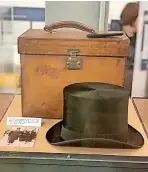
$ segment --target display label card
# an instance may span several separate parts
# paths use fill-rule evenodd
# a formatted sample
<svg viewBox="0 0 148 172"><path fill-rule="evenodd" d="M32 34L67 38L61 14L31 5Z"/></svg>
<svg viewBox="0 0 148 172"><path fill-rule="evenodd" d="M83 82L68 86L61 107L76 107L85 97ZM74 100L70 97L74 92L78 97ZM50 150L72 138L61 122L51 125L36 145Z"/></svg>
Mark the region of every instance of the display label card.
<svg viewBox="0 0 148 172"><path fill-rule="evenodd" d="M25 126L28 127L26 126L37 127L41 127L41 118L33 118L19 117L7 117L7 125L10 126Z"/></svg>

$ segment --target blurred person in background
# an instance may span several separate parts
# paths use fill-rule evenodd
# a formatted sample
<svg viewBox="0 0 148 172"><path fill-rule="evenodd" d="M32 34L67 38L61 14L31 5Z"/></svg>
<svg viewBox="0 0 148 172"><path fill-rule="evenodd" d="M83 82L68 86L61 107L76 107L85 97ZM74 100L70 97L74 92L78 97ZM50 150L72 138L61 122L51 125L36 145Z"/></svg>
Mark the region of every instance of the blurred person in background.
<svg viewBox="0 0 148 172"><path fill-rule="evenodd" d="M131 92L132 87L133 73L134 62L135 54L136 36L138 27L138 22L139 6L139 2L133 2L126 4L126 5L121 13L120 18L121 29L127 36L130 40L130 50L129 57L127 59L127 67L125 79L125 85Z"/></svg>

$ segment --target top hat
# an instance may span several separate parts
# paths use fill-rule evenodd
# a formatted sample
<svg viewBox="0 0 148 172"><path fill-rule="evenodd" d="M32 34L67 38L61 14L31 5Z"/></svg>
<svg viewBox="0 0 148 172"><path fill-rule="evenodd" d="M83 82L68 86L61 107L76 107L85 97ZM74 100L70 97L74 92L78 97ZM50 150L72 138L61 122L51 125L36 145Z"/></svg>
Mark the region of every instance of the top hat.
<svg viewBox="0 0 148 172"><path fill-rule="evenodd" d="M144 143L144 140L141 134L134 128L128 124L128 111L129 91L122 87L110 84L102 83L87 83L77 83L66 86L63 91L64 97L63 120L59 122L50 128L46 134L46 138L49 143L53 145L62 146L82 147L101 148L113 148L130 149L134 149L142 147Z"/></svg>

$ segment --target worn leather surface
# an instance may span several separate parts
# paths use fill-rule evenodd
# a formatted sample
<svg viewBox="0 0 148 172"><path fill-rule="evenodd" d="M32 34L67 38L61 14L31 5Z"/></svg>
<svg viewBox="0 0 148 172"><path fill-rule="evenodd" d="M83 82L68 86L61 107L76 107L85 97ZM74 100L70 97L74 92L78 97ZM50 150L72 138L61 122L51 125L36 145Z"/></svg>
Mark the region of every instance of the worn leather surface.
<svg viewBox="0 0 148 172"><path fill-rule="evenodd" d="M65 86L72 83L81 82L105 82L120 85L124 85L125 66L126 58L129 52L129 40L125 34L121 36L117 36L105 38L87 38L88 31L80 31L76 29L72 29L72 31L63 28L61 29L57 29L54 33L47 32L43 29L30 29L21 35L18 39L18 50L20 54L21 61L22 89L22 98L23 116L41 117L48 118L57 119L62 118L62 107L63 109L62 91ZM70 49L77 49L80 51L76 54L76 58L78 56L81 61L81 68L77 70L69 70L67 66L69 58L71 60Z"/></svg>
<svg viewBox="0 0 148 172"><path fill-rule="evenodd" d="M95 56L100 57L98 56L120 57L125 58L128 56L129 52L129 40L125 35L121 36L117 36L105 38L88 38L87 36L88 32L84 31L75 30L69 31L62 29L58 30L54 33L49 33L42 29L30 29L24 33L20 36L18 38L18 50L20 54L41 54L48 55L46 54L54 55L52 54L59 55L69 55L68 49L75 48L80 50L79 55L91 56Z"/></svg>

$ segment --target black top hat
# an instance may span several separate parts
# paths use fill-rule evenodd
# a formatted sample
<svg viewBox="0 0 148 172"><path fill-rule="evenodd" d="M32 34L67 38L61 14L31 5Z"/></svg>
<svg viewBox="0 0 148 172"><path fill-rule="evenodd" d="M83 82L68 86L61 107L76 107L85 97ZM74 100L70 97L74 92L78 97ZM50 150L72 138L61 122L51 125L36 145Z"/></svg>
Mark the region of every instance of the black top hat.
<svg viewBox="0 0 148 172"><path fill-rule="evenodd" d="M142 136L138 131L128 124L128 109L129 91L122 87L114 85L102 83L77 83L70 85L66 86L63 91L64 97L63 120L50 128L46 134L46 138L49 143L53 145L66 146L82 147L105 148L120 148L124 149L133 148L139 148L143 146L144 140Z"/></svg>

